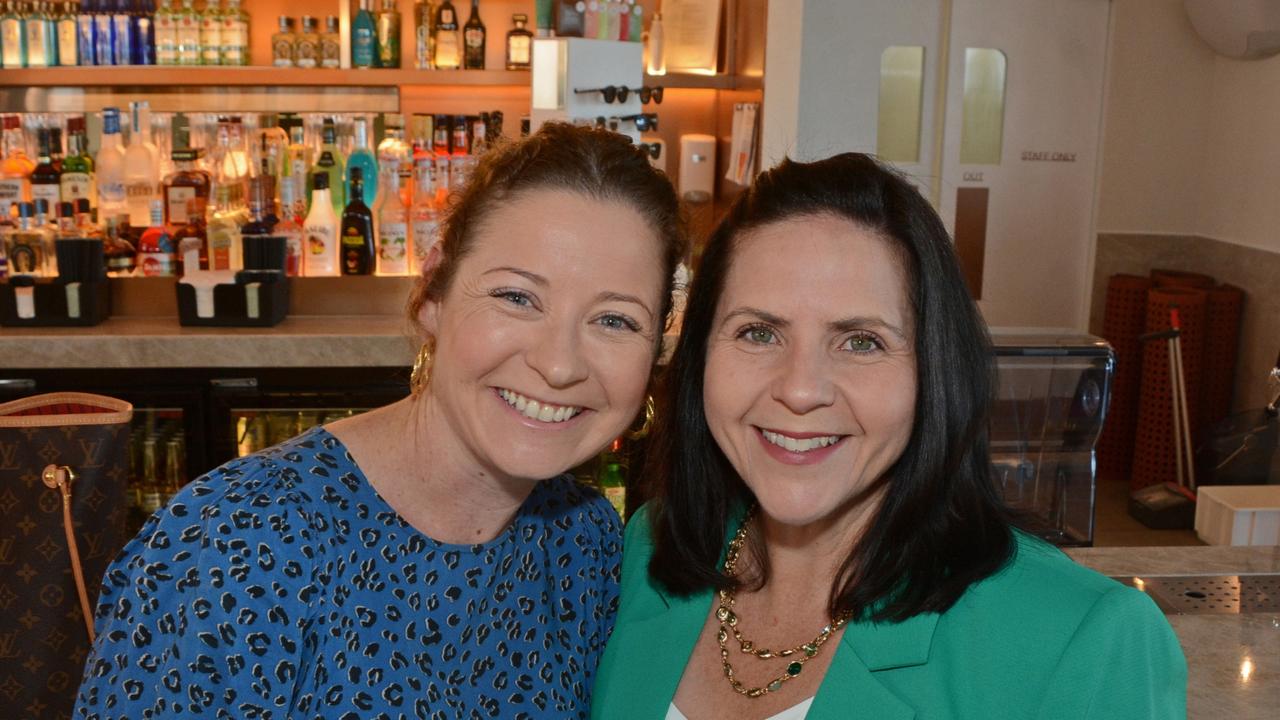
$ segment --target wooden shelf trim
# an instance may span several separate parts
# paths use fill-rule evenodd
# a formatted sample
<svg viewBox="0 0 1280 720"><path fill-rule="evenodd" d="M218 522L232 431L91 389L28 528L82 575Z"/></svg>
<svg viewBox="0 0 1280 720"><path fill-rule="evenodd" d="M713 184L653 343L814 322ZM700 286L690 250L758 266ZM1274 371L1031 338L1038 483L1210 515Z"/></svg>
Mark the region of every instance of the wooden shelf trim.
<svg viewBox="0 0 1280 720"><path fill-rule="evenodd" d="M220 86L381 87L412 86L500 86L527 87L531 84L529 71L483 70L440 71L407 69L318 69L278 68L261 66L239 67L189 67L185 66L111 67L88 66L8 70L0 72L0 87L93 87L160 86L169 87Z"/></svg>

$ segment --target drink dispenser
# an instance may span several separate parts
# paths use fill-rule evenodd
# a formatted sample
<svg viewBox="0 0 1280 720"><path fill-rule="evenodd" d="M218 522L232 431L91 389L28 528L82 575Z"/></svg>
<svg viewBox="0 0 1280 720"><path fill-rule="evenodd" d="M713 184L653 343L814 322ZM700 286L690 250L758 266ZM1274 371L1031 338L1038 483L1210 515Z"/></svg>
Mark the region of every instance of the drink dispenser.
<svg viewBox="0 0 1280 720"><path fill-rule="evenodd" d="M999 380L990 425L990 437L995 485L1009 505L1021 515L1019 525L1051 542L1065 546L1088 546L1093 544L1096 473L1094 450L1107 410L1115 356L1107 341L1093 336L1039 331L992 331Z"/></svg>

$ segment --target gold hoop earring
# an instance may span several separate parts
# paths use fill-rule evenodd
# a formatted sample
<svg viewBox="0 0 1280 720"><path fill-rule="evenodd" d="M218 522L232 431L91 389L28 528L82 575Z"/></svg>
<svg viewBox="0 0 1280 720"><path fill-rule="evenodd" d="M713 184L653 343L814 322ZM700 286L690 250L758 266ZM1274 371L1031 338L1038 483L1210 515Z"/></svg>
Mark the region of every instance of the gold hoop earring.
<svg viewBox="0 0 1280 720"><path fill-rule="evenodd" d="M644 409L644 420L642 426L638 429L627 433L628 438L634 440L638 440L648 436L652 428L655 418L655 402L652 395L648 395L645 400Z"/></svg>
<svg viewBox="0 0 1280 720"><path fill-rule="evenodd" d="M433 360L434 341L427 341L421 347L417 354L411 373L409 384L412 395L419 395L429 382Z"/></svg>

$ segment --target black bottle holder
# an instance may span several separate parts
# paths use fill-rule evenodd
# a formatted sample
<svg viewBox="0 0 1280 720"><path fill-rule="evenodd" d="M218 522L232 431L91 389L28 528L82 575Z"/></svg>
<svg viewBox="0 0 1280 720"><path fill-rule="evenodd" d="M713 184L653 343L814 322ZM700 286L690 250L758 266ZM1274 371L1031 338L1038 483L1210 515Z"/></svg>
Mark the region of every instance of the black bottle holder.
<svg viewBox="0 0 1280 720"><path fill-rule="evenodd" d="M176 286L179 321L182 326L227 327L269 327L277 325L287 316L289 309L289 283L287 277L280 276L273 282L254 282L252 278L244 278L245 282L213 286L213 316L200 318L197 314L196 290L193 286L179 282ZM254 298L256 294L256 309Z"/></svg>
<svg viewBox="0 0 1280 720"><path fill-rule="evenodd" d="M59 327L92 326L102 323L111 313L111 293L107 278L86 282L69 283L60 279L40 280L19 276L0 283L0 325L15 327ZM34 314L27 317L20 315L20 308L19 295L29 293Z"/></svg>

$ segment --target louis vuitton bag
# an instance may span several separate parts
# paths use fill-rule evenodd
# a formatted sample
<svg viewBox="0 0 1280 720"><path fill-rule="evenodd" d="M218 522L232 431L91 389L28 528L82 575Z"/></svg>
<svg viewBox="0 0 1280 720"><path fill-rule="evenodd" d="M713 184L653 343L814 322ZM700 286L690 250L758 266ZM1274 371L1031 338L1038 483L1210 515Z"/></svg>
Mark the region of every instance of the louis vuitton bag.
<svg viewBox="0 0 1280 720"><path fill-rule="evenodd" d="M0 404L0 706L7 709L6 717L40 719L69 718L92 636L92 610L105 568L125 542L130 403L86 393L52 393Z"/></svg>

